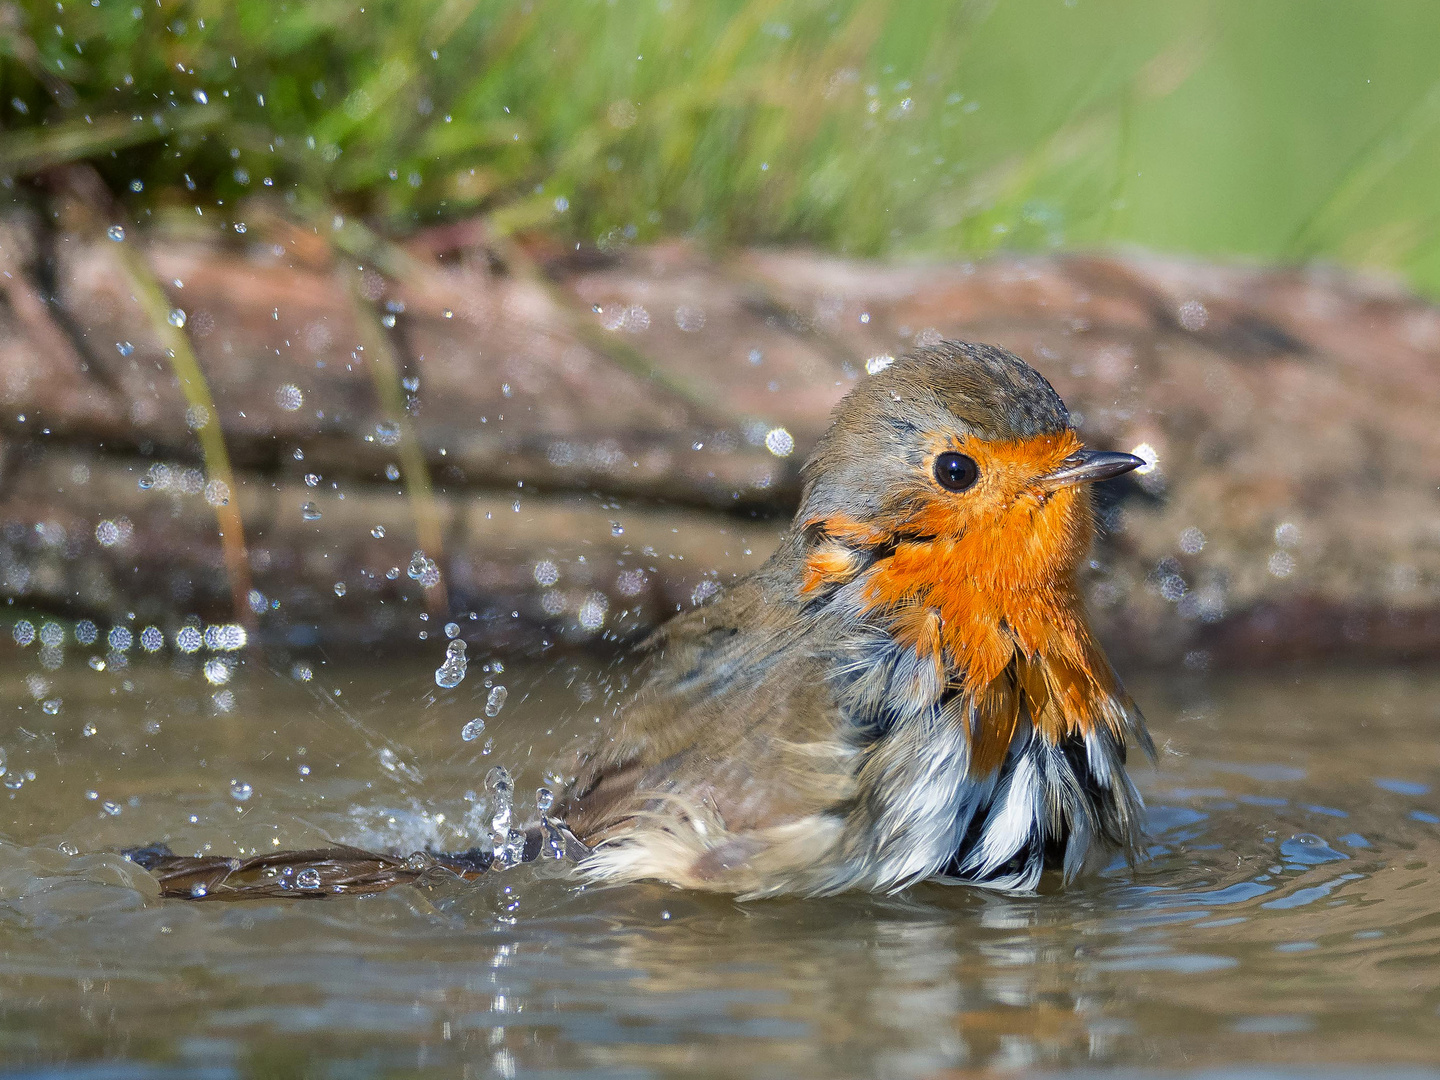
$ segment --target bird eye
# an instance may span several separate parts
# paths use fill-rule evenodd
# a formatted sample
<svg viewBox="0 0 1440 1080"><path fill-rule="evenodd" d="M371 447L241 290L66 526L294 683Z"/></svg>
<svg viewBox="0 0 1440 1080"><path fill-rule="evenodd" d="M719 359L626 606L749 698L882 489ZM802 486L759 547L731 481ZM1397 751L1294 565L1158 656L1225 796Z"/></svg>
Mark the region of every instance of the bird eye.
<svg viewBox="0 0 1440 1080"><path fill-rule="evenodd" d="M958 492L968 489L977 481L979 474L978 466L973 459L965 455L953 452L947 452L939 455L935 460L934 475L941 486L949 490Z"/></svg>

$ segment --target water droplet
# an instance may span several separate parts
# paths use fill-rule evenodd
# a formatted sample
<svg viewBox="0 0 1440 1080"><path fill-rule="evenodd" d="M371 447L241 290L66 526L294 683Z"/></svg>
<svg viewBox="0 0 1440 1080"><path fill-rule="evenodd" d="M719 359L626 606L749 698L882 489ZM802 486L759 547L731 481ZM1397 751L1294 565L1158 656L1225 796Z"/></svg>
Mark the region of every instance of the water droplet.
<svg viewBox="0 0 1440 1080"><path fill-rule="evenodd" d="M122 812L122 808L117 804L111 801L102 802L102 810L109 816L119 816Z"/></svg>
<svg viewBox="0 0 1440 1080"><path fill-rule="evenodd" d="M387 579L392 581L398 579L400 572L399 567L391 567L386 571L385 576Z"/></svg>
<svg viewBox="0 0 1440 1080"><path fill-rule="evenodd" d="M894 357L889 354L880 354L867 359L865 363L865 368L868 374L875 375L891 366L894 362Z"/></svg>
<svg viewBox="0 0 1440 1080"><path fill-rule="evenodd" d="M304 502L301 507L301 512L303 520L316 520L321 518L322 514L314 502Z"/></svg>
<svg viewBox="0 0 1440 1080"><path fill-rule="evenodd" d="M387 479L393 482L399 480L400 476L400 470L395 464L387 464L385 468L385 475Z"/></svg>
<svg viewBox="0 0 1440 1080"><path fill-rule="evenodd" d="M392 421L384 421L376 426L376 438L384 446L394 446L400 441L401 433L400 425Z"/></svg>
<svg viewBox="0 0 1440 1080"><path fill-rule="evenodd" d="M381 320L383 325L387 328L393 328L396 324L396 315L388 313L383 315Z"/></svg>
<svg viewBox="0 0 1440 1080"><path fill-rule="evenodd" d="M466 723L462 728L461 733L462 740L466 742L471 742L478 738L485 730L485 721L481 718L475 718Z"/></svg>
<svg viewBox="0 0 1440 1080"><path fill-rule="evenodd" d="M314 868L308 868L296 874L295 883L296 888L313 890L321 888L322 882L320 871Z"/></svg>
<svg viewBox="0 0 1440 1080"><path fill-rule="evenodd" d="M347 588L344 582L336 582L334 585L334 592L337 597L341 597L346 596Z"/></svg>
<svg viewBox="0 0 1440 1080"><path fill-rule="evenodd" d="M63 700L58 698L45 700L42 705L42 711L48 715L55 715L59 713L63 704Z"/></svg>
<svg viewBox="0 0 1440 1080"><path fill-rule="evenodd" d="M177 308L170 311L168 317L168 321L173 327L182 328L186 325L187 319L186 313L183 309Z"/></svg>
<svg viewBox="0 0 1440 1080"><path fill-rule="evenodd" d="M418 550L413 553L411 562L407 570L408 577L420 583L424 587L429 588L439 584L441 577L440 572L436 563L426 557L423 551Z"/></svg>
<svg viewBox="0 0 1440 1080"><path fill-rule="evenodd" d="M386 531L383 525L377 525L372 528L371 533L372 537L376 539L384 538Z"/></svg>
<svg viewBox="0 0 1440 1080"><path fill-rule="evenodd" d="M610 523L611 529L611 535L617 537L624 535L624 528L619 522L613 521Z"/></svg>
<svg viewBox="0 0 1440 1080"><path fill-rule="evenodd" d="M401 762L397 754L390 747L383 747L378 754L380 763L387 771L394 772L399 769Z"/></svg>
<svg viewBox="0 0 1440 1080"><path fill-rule="evenodd" d="M448 308L443 310L442 314L445 319L449 319L453 318L453 310Z"/></svg>
<svg viewBox="0 0 1440 1080"><path fill-rule="evenodd" d="M313 670L309 664L302 661L293 664L290 673L292 678L302 682L309 682L313 677Z"/></svg>
<svg viewBox="0 0 1440 1080"><path fill-rule="evenodd" d="M504 685L496 685L489 691L484 710L487 717L493 718L501 711L508 697L508 691Z"/></svg>
<svg viewBox="0 0 1440 1080"><path fill-rule="evenodd" d="M230 794L236 801L243 802L248 801L253 794L253 787L248 783L233 779L230 783Z"/></svg>
<svg viewBox="0 0 1440 1080"><path fill-rule="evenodd" d="M290 382L280 386L275 393L275 401L280 408L286 411L296 411L303 406L304 395L300 388Z"/></svg>
<svg viewBox="0 0 1440 1080"><path fill-rule="evenodd" d="M321 480L321 476L313 473L308 473L304 475L304 483L309 487L317 487Z"/></svg>
<svg viewBox="0 0 1440 1080"><path fill-rule="evenodd" d="M450 622L445 625L444 630L447 639L453 639L457 637L460 631L459 623Z"/></svg>
<svg viewBox="0 0 1440 1080"><path fill-rule="evenodd" d="M72 857L79 854L79 847L69 840L60 842L58 847L61 852Z"/></svg>
<svg viewBox="0 0 1440 1080"><path fill-rule="evenodd" d="M765 436L765 446L772 454L778 457L787 457L794 451L794 438L784 427L777 427L769 430Z"/></svg>
<svg viewBox="0 0 1440 1080"><path fill-rule="evenodd" d="M208 893L208 889L206 885L202 883L197 883L191 886L190 895L192 898L199 899L204 898Z"/></svg>
<svg viewBox="0 0 1440 1080"><path fill-rule="evenodd" d="M120 225L116 224L109 227L107 231L107 237L113 241L119 242L125 240L125 229Z"/></svg>
<svg viewBox="0 0 1440 1080"><path fill-rule="evenodd" d="M93 723L86 723L82 728L81 732L83 737L91 737L95 735L98 729L96 727Z"/></svg>
<svg viewBox="0 0 1440 1080"><path fill-rule="evenodd" d="M117 350L122 357L128 357L134 353L134 345L128 341L115 343Z"/></svg>
<svg viewBox="0 0 1440 1080"><path fill-rule="evenodd" d="M229 681L233 672L232 664L228 659L216 657L206 660L203 668L203 672L206 679L211 685L223 685Z"/></svg>
<svg viewBox="0 0 1440 1080"><path fill-rule="evenodd" d="M536 790L536 807L537 811L543 814L550 810L553 805L554 799L554 795L552 791L544 786Z"/></svg>
<svg viewBox="0 0 1440 1080"><path fill-rule="evenodd" d="M445 660L435 673L436 684L442 688L449 689L459 685L464 678L469 664L465 654L466 647L464 641L454 640L448 644Z"/></svg>

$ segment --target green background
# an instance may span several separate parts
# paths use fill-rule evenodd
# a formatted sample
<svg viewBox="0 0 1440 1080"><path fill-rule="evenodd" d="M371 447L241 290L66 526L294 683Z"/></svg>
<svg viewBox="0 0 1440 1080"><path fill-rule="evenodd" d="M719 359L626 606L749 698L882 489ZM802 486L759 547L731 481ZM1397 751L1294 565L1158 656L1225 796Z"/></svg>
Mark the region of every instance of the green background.
<svg viewBox="0 0 1440 1080"><path fill-rule="evenodd" d="M1399 274L1428 294L1439 294L1440 4L1428 2L1009 0L988 3L669 0L416 0L368 2L29 0L0 6L0 170L12 200L43 190L44 170L81 158L97 167L120 203L117 220L173 224L234 226L261 199L303 219L355 213L386 234L483 213L499 233L538 230L603 247L683 233L708 244L803 244L852 254L957 258L995 251L1124 246L1288 262L1318 259Z"/></svg>

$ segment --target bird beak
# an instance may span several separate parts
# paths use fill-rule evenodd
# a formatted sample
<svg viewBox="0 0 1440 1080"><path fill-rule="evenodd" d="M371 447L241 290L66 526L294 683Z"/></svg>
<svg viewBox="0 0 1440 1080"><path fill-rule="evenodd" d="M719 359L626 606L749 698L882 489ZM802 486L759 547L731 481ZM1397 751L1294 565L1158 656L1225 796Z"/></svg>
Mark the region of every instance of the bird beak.
<svg viewBox="0 0 1440 1080"><path fill-rule="evenodd" d="M1060 468L1042 477L1041 482L1045 487L1053 489L1077 484L1097 482L1127 473L1146 464L1145 459L1126 453L1089 450L1081 450L1065 458Z"/></svg>

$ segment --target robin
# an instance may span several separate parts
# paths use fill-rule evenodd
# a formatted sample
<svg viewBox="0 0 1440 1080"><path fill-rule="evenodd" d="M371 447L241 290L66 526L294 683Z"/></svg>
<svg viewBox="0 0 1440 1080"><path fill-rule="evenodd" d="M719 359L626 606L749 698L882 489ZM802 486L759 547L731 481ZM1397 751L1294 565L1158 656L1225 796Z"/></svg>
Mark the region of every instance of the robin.
<svg viewBox="0 0 1440 1080"><path fill-rule="evenodd" d="M1133 455L1084 449L1052 385L1019 358L996 347L946 341L901 358L848 393L804 469L801 505L777 550L761 568L707 604L669 621L646 643L642 687L578 764L544 829L579 842L581 875L606 882L649 880L749 897L896 890L925 879L1033 891L1049 867L1069 881L1089 865L1139 851L1143 805L1124 768L1128 741L1154 754L1145 723L1088 628L1075 573L1094 536L1089 485L1144 464Z"/></svg>
<svg viewBox="0 0 1440 1080"><path fill-rule="evenodd" d="M1070 880L1087 866L1140 848L1142 802L1125 771L1127 741L1154 753L1145 725L1087 625L1075 573L1094 536L1089 484L1141 466L1138 456L1083 449L1062 401L1046 379L1013 354L994 347L947 341L900 359L849 392L805 467L801 506L777 550L761 568L707 605L671 620L651 638L641 690L581 763L557 810L571 831L594 850L579 864L582 874L609 882L651 879L749 897L898 889L929 878L1032 891L1050 866Z"/></svg>

